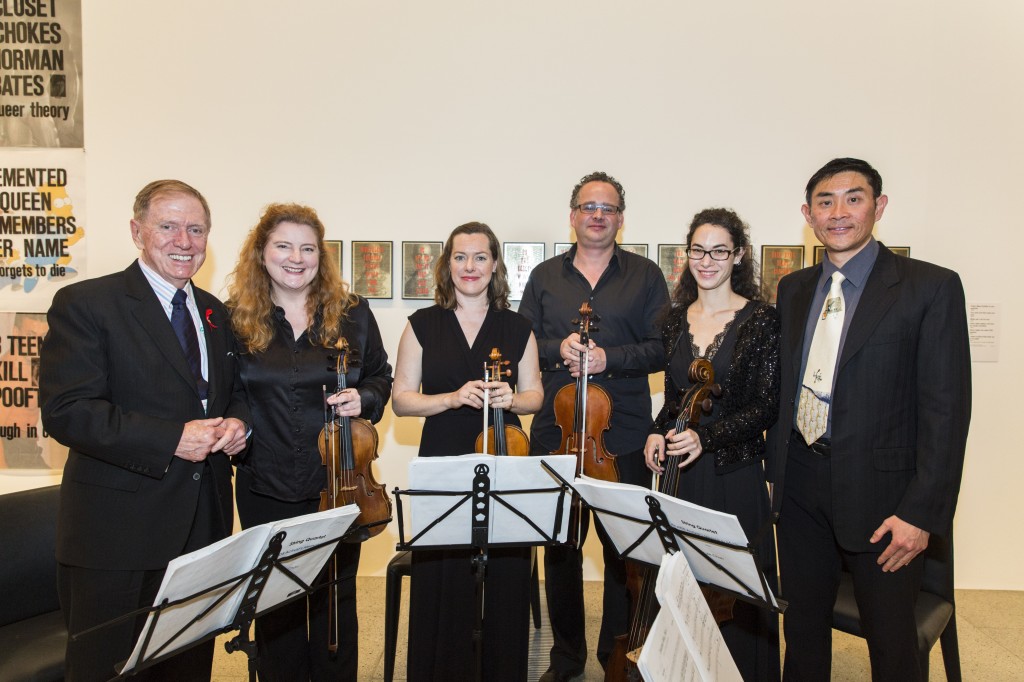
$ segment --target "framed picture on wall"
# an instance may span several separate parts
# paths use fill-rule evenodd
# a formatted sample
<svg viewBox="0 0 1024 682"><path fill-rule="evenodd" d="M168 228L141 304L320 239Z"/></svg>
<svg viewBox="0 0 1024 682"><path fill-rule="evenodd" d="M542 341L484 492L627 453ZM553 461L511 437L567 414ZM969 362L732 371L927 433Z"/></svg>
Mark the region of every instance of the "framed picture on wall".
<svg viewBox="0 0 1024 682"><path fill-rule="evenodd" d="M888 247L895 255L906 257L910 258L910 247Z"/></svg>
<svg viewBox="0 0 1024 682"><path fill-rule="evenodd" d="M648 257L648 244L624 244L619 244L619 247L624 250L644 257Z"/></svg>
<svg viewBox="0 0 1024 682"><path fill-rule="evenodd" d="M822 262L824 258L825 251L825 247L822 245L817 245L813 247L813 261L812 265L816 265Z"/></svg>
<svg viewBox="0 0 1024 682"><path fill-rule="evenodd" d="M403 299L434 300L434 267L443 250L443 243L439 241L418 242L403 242L402 269Z"/></svg>
<svg viewBox="0 0 1024 682"><path fill-rule="evenodd" d="M773 305L776 303L778 282L783 277L803 267L804 259L804 246L798 245L770 246L766 245L761 247L761 278L764 290L768 298L768 302Z"/></svg>
<svg viewBox="0 0 1024 682"><path fill-rule="evenodd" d="M391 241L353 241L351 259L351 286L353 292L367 298L380 299L392 299L392 249L393 245Z"/></svg>
<svg viewBox="0 0 1024 682"><path fill-rule="evenodd" d="M553 255L559 255L564 253L568 251L572 247L573 243L554 243L554 248Z"/></svg>
<svg viewBox="0 0 1024 682"><path fill-rule="evenodd" d="M674 291L683 273L687 267L686 244L658 244L658 264L665 278L670 294Z"/></svg>
<svg viewBox="0 0 1024 682"><path fill-rule="evenodd" d="M526 284L533 269L545 259L545 244L541 242L503 242L503 257L506 267L510 291L509 300L516 301L521 300Z"/></svg>
<svg viewBox="0 0 1024 682"><path fill-rule="evenodd" d="M343 242L340 240L324 240L325 250L325 257L333 263L336 263L338 269L338 273L342 274L342 266Z"/></svg>

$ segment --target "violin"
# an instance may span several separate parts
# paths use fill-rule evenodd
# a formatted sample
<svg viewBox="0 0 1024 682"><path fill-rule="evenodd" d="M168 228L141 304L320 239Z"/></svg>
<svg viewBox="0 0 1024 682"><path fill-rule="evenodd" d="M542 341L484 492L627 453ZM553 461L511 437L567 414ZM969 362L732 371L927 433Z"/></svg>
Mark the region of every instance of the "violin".
<svg viewBox="0 0 1024 682"><path fill-rule="evenodd" d="M489 390L484 391L483 430L474 443L476 452L501 456L529 456L529 439L524 430L514 425L504 425L504 410L499 407L489 408ZM490 362L484 364L484 381L489 383L501 381L511 376L512 372L508 367L511 362L503 359L499 349L494 347L489 354ZM494 426L488 426L489 413ZM493 453L488 450L493 442Z"/></svg>
<svg viewBox="0 0 1024 682"><path fill-rule="evenodd" d="M580 372L575 383L564 386L557 392L554 400L555 420L561 431L561 445L553 454L574 454L577 458L577 475L581 474L607 481L618 482L619 476L615 455L609 452L604 442L604 433L610 429L610 421L613 407L609 394L602 386L589 384L589 351L590 333L599 331L595 325L600 319L593 311L588 301L584 301L579 310L579 318L571 321L578 326L580 342L586 349L580 353Z"/></svg>
<svg viewBox="0 0 1024 682"><path fill-rule="evenodd" d="M606 668L606 682L639 682L641 678L637 666L638 657L659 608L654 589L658 568L627 560L627 587L631 600L630 631L617 637ZM714 372L711 362L703 358L697 358L689 365L688 376L692 386L683 394L682 407L675 421L675 429L677 433L699 425L701 416L712 411L712 398L721 396L721 388L714 380ZM702 591L718 624L731 619L735 598L703 585ZM655 487L659 492L678 498L678 488L682 473L679 467L668 463L663 474L657 477Z"/></svg>
<svg viewBox="0 0 1024 682"><path fill-rule="evenodd" d="M579 310L579 318L571 321L578 326L579 339L584 348L580 353L580 371L575 383L564 386L557 392L554 401L555 420L561 431L561 440L559 448L550 454L570 454L576 456L576 476L584 475L611 482L620 480L614 453L610 453L604 443L604 432L609 430L613 406L610 395L602 386L589 384L589 351L590 333L599 331L595 325L600 319L594 312L588 301L584 301ZM569 519L569 543L578 547L582 545L583 535L581 505L579 498L574 494Z"/></svg>
<svg viewBox="0 0 1024 682"><path fill-rule="evenodd" d="M324 427L318 438L318 446L327 474L325 487L320 496L320 512L355 503L361 512L352 525L359 528L355 541L362 542L381 533L391 519L392 504L382 484L377 483L372 472L372 463L378 456L378 435L372 424L364 419L338 415L326 402L326 387L324 387ZM337 651L338 627L337 562L333 554L328 564L329 588L329 627L328 648L332 653ZM347 340L342 337L335 344L338 354L334 366L327 368L337 374L337 393L347 389L346 378L349 366L356 366L356 350L350 350Z"/></svg>

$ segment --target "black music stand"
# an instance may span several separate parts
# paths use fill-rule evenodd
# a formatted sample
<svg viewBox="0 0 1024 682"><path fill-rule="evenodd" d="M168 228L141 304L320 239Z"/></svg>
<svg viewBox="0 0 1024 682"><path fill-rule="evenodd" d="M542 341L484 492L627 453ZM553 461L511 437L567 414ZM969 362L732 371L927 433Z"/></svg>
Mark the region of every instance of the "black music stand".
<svg viewBox="0 0 1024 682"><path fill-rule="evenodd" d="M148 618L127 661L120 666L114 680L129 678L183 650L236 629L240 633L225 645L228 652L244 651L248 657L249 679L256 682L257 645L249 637L250 626L257 613L265 613L323 587L312 588L312 583L340 542L360 528L350 526L360 512L354 504L345 507L256 526L201 549L174 559L169 563L153 606L137 610L74 635L76 637L102 630L114 623L148 613Z"/></svg>
<svg viewBox="0 0 1024 682"><path fill-rule="evenodd" d="M473 634L474 680L482 680L482 662L484 591L489 548L547 545L563 542L567 532L569 498L565 487L553 481L547 471L571 475L575 470L575 457L562 455L530 457L501 457L489 455L465 455L461 456L421 458L410 463L410 484L419 486L408 490L394 489L400 540L397 546L398 551L473 549L471 561L475 582L475 617ZM413 536L406 542L402 496L411 497L413 510Z"/></svg>

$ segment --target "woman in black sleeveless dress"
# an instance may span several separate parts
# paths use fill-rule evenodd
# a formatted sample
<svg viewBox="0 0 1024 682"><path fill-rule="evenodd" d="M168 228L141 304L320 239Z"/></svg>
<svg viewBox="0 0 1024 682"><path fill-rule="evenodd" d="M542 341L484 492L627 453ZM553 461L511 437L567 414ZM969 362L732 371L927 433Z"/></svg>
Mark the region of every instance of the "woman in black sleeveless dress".
<svg viewBox="0 0 1024 682"><path fill-rule="evenodd" d="M769 525L770 509L763 460L765 449L763 432L774 423L778 410L780 321L774 308L764 303L755 279L747 227L735 213L726 209L707 209L694 216L687 239L688 267L674 293L674 304L662 329L666 351L665 402L644 449L648 467L660 473L665 465L682 467L677 496L706 507L736 515L749 539L757 544L760 567L775 590L774 536ZM733 619L722 624L722 634L745 680L778 680L780 676L777 615L737 600ZM677 434L673 427L682 393L689 387L688 367L698 356L710 360L723 393L701 425Z"/></svg>
<svg viewBox="0 0 1024 682"><path fill-rule="evenodd" d="M481 223L468 223L453 230L435 267L435 305L412 314L400 340L393 397L395 415L425 417L419 452L421 457L459 455L475 452L475 440L481 431L484 389L489 389L491 405L506 410L506 424L519 425L518 415L536 412L541 407L542 393L537 348L529 321L508 309L508 287L498 241L489 227ZM411 584L408 678L411 682L438 680L465 680L473 678L474 577L471 570L470 551L421 550L414 552ZM529 624L530 563L528 549L490 549L488 555L484 616L483 679L521 682L526 679ZM493 347L499 348L513 373L504 382L484 383L482 371Z"/></svg>

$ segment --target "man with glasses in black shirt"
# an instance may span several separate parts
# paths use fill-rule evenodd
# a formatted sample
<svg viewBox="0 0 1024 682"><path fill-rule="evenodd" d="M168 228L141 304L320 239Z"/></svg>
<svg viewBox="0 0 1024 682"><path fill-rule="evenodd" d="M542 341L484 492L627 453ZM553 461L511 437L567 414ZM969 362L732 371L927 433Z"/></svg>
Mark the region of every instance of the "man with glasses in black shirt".
<svg viewBox="0 0 1024 682"><path fill-rule="evenodd" d="M550 454L561 445L561 428L556 424L553 406L556 393L579 374L581 353L588 352L588 367L592 382L606 389L613 402L610 430L605 433L606 448L616 456L621 482L645 485L650 476L644 465L642 449L653 421L648 375L664 367L664 354L657 322L669 302L667 286L659 268L651 260L619 249L614 240L624 221L624 192L620 183L607 173L595 172L584 177L572 190L570 220L577 242L568 252L549 259L533 270L518 311L531 321L538 344L544 389L544 405L533 421L531 431L531 455ZM582 590L582 554L568 545L545 548L547 604L555 642L551 652L550 665L540 682L568 680L584 672L587 651ZM625 590L625 568L614 547L599 527L605 562L603 613L597 656L603 667L614 645L614 637L628 630L628 597ZM575 324L582 302L588 302L600 320L588 349L581 345Z"/></svg>

